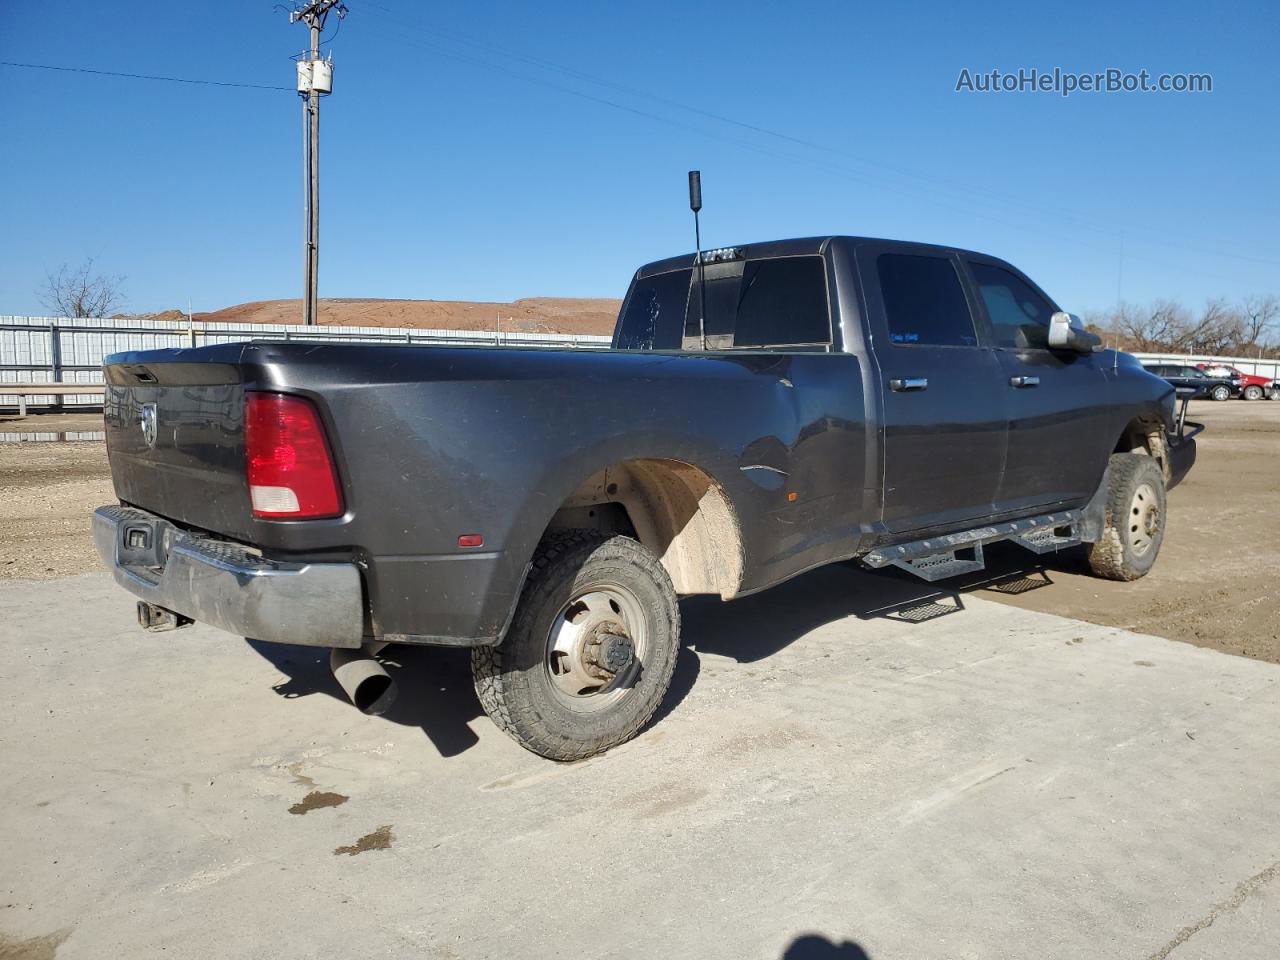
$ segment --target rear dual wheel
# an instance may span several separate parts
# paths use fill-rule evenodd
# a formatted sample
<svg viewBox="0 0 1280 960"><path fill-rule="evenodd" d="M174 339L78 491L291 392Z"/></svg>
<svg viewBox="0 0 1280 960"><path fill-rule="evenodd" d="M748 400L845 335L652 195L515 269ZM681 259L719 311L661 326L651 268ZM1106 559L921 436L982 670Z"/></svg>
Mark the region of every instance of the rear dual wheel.
<svg viewBox="0 0 1280 960"><path fill-rule="evenodd" d="M527 749L547 758L566 761L591 757L633 737L651 719L669 687L679 648L679 614L676 595L667 573L653 554L632 538L604 535L592 530L572 530L550 536L540 545L509 631L500 646L473 648L473 677L480 702L494 723Z"/></svg>

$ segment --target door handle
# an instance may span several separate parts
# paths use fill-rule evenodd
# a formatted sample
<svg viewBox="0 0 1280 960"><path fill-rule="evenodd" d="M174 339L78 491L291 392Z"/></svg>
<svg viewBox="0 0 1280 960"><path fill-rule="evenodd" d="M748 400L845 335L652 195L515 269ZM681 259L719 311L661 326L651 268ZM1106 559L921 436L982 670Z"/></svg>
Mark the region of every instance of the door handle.
<svg viewBox="0 0 1280 960"><path fill-rule="evenodd" d="M1038 386L1041 379L1037 376L1015 376L1010 378L1010 385L1016 388L1026 388Z"/></svg>
<svg viewBox="0 0 1280 960"><path fill-rule="evenodd" d="M897 392L916 391L922 391L928 388L928 382L927 378L919 377L910 377L906 378L896 378L889 380L890 389Z"/></svg>

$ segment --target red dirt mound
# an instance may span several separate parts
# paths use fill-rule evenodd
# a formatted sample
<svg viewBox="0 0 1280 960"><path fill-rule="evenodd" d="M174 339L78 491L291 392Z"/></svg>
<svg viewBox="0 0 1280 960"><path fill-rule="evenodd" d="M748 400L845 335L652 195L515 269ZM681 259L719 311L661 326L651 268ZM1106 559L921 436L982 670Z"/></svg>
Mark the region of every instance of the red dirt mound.
<svg viewBox="0 0 1280 960"><path fill-rule="evenodd" d="M607 335L611 334L621 302L613 299L561 298L522 298L510 303L486 302L336 298L320 299L319 322L326 325L411 327L465 330L492 330L498 325L503 332L533 332ZM301 323L302 307L299 299L252 302L194 315L197 322L275 323Z"/></svg>

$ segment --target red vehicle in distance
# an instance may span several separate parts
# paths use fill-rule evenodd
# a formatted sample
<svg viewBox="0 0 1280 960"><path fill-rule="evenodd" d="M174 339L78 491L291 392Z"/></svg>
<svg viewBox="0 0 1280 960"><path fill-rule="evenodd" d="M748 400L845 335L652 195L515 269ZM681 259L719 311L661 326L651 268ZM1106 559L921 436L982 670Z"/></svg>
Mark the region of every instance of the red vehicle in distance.
<svg viewBox="0 0 1280 960"><path fill-rule="evenodd" d="M1255 400L1265 397L1269 399L1280 399L1280 381L1269 377L1245 373L1232 365L1227 364L1201 363L1196 366L1210 376L1240 380L1241 398L1248 400Z"/></svg>

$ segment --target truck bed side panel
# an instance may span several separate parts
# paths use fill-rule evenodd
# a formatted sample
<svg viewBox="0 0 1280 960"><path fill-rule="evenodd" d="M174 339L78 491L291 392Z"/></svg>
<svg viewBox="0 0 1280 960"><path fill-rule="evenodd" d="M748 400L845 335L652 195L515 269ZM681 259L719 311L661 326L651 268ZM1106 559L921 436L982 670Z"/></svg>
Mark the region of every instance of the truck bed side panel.
<svg viewBox="0 0 1280 960"><path fill-rule="evenodd" d="M138 455L130 421L150 388L134 383L121 394L112 452L119 496L137 506L262 548L269 555L353 558L365 566L377 633L471 641L500 635L521 586L527 563L552 516L575 487L606 466L633 458L673 459L695 464L723 487L740 522L745 563L740 590L757 589L832 558L851 555L861 537L865 438L859 358L834 353L744 353L705 356L617 351L547 351L340 344L254 343L232 364L239 382L220 395L203 386L192 395L164 393L162 423L192 420L152 461ZM346 515L329 521L279 522L252 519L244 490L242 449L234 412L247 389L280 389L313 398L328 428L346 500ZM156 351L113 358L119 369L193 360L199 351ZM483 534L482 550L458 548L459 535Z"/></svg>

